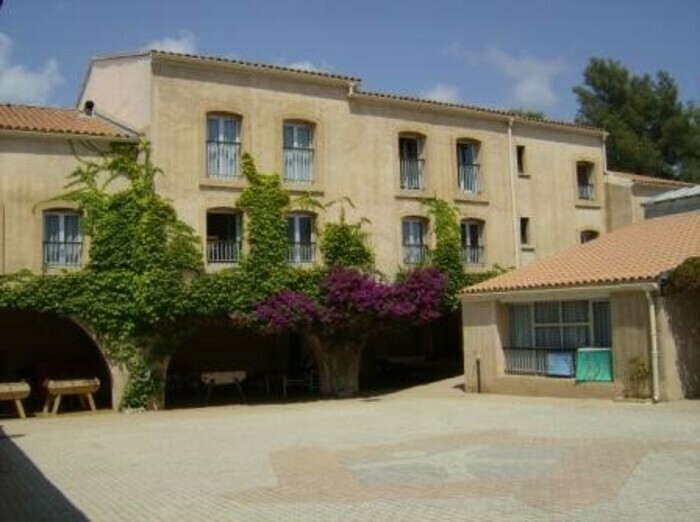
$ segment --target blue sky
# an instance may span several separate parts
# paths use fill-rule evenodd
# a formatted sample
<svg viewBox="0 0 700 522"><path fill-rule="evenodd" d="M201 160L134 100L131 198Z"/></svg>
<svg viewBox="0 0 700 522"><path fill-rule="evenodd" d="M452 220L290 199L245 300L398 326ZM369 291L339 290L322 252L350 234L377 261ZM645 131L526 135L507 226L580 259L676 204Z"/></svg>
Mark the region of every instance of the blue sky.
<svg viewBox="0 0 700 522"><path fill-rule="evenodd" d="M550 0L493 0L485 1L453 0L326 0L189 0L5 0L0 11L0 101L67 106L74 105L91 56L155 47L316 69L362 77L364 89L428 97L489 107L541 109L551 117L573 119L577 106L572 87L582 82L582 73L591 55L617 59L637 74L667 70L677 80L683 99L700 101L700 1L696 0Z"/></svg>

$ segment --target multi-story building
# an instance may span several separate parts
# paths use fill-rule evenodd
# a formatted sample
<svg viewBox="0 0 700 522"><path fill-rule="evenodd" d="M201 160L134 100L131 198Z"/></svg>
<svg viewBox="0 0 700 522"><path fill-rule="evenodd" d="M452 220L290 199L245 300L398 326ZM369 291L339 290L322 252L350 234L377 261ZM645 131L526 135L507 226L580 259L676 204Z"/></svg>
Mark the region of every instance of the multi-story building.
<svg viewBox="0 0 700 522"><path fill-rule="evenodd" d="M0 260L0 272L9 273L26 268L36 272L79 266L87 260L75 207L55 200L79 161L74 156L96 154L113 141L135 141L140 133L151 141L154 162L166 173L157 179L157 190L173 203L180 217L199 233L208 271L235 265L246 252L246 221L235 204L247 182L241 176L241 155L248 151L255 159L260 170L278 172L293 195L307 193L324 203L349 196L356 208L347 210L351 219L366 218L378 269L390 277L400 268L422 262L434 240L425 201L435 197L451 202L458 211L462 235L463 262L468 271L483 271L495 265L517 267L591 239L627 217L610 218L613 212L606 204L610 191L605 189L605 131L562 122L532 119L500 111L365 91L357 78L225 59L152 51L95 58L92 62L75 110L8 106L0 107ZM317 214L292 206L288 217L289 263L307 266L319 261L316 232L326 219L335 220L337 209ZM220 351L188 348L180 367L193 366L206 359L212 365L239 365L248 369L265 364L280 372L289 366L279 355L251 356L248 362L221 361L244 352L224 349L231 340L218 331L200 337L199 345L221 345ZM451 337L424 342L421 353L460 356L459 319L455 314ZM31 364L19 348L3 359L9 369ZM406 350L385 341L373 352L378 360ZM249 348L265 344L248 337L239 343ZM11 328L16 319L0 319L0 328ZM12 339L23 338L22 332L13 332ZM626 197L617 190L616 202ZM299 364L298 344L293 359Z"/></svg>

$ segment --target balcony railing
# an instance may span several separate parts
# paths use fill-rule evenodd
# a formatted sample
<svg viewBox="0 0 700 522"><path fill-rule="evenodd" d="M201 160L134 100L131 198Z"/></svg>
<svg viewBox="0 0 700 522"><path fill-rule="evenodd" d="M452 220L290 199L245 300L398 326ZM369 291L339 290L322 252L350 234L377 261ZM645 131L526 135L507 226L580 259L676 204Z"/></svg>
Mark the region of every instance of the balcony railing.
<svg viewBox="0 0 700 522"><path fill-rule="evenodd" d="M305 183L309 184L314 182L313 176L314 149L310 148L290 147L284 147L284 181L295 183Z"/></svg>
<svg viewBox="0 0 700 522"><path fill-rule="evenodd" d="M458 164L458 183L460 191L471 194L479 194L481 190L479 181L480 169L480 165L476 164Z"/></svg>
<svg viewBox="0 0 700 522"><path fill-rule="evenodd" d="M81 262L82 245L82 241L72 242L59 242L45 241L43 244L43 264L46 266L80 266Z"/></svg>
<svg viewBox="0 0 700 522"><path fill-rule="evenodd" d="M595 192L593 184L578 184L578 195L579 199L584 200L593 200Z"/></svg>
<svg viewBox="0 0 700 522"><path fill-rule="evenodd" d="M484 246L463 246L461 254L462 254L462 262L467 265L484 265Z"/></svg>
<svg viewBox="0 0 700 522"><path fill-rule="evenodd" d="M573 377L575 374L575 361L576 350L545 349L537 348L508 348L504 347L505 365L504 371L508 374L541 375L563 377Z"/></svg>
<svg viewBox="0 0 700 522"><path fill-rule="evenodd" d="M424 188L423 172L424 170L424 160L416 158L402 158L400 161L400 185L401 189L412 190L420 190Z"/></svg>
<svg viewBox="0 0 700 522"><path fill-rule="evenodd" d="M428 250L427 246L423 245L403 245L403 262L410 265L421 264L427 261L428 255Z"/></svg>
<svg viewBox="0 0 700 522"><path fill-rule="evenodd" d="M236 263L240 260L241 246L241 242L234 240L207 240L207 262L212 263Z"/></svg>
<svg viewBox="0 0 700 522"><path fill-rule="evenodd" d="M231 142L207 141L207 176L212 178L225 179L231 179L239 176L240 150L240 144Z"/></svg>
<svg viewBox="0 0 700 522"><path fill-rule="evenodd" d="M313 263L315 255L315 243L303 243L288 243L288 262L294 264L300 264Z"/></svg>

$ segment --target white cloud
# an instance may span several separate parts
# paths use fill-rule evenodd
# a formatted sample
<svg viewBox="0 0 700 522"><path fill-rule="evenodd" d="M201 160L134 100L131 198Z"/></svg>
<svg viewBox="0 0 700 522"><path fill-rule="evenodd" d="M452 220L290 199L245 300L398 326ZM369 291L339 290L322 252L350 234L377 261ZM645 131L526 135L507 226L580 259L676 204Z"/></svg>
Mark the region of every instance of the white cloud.
<svg viewBox="0 0 700 522"><path fill-rule="evenodd" d="M489 46L485 50L478 52L460 49L457 45L451 45L445 52L463 57L471 66L480 66L484 65L492 68L512 79L514 83L511 87L511 98L510 102L519 107L543 109L553 105L559 100L552 85L555 78L566 69L566 63L563 58L545 59L522 55L514 56L494 46Z"/></svg>
<svg viewBox="0 0 700 522"><path fill-rule="evenodd" d="M22 65L13 65L10 61L13 44L12 39L4 33L0 33L0 100L7 103L46 104L53 89L64 81L59 71L59 65L55 59L51 59L39 70L33 71Z"/></svg>
<svg viewBox="0 0 700 522"><path fill-rule="evenodd" d="M460 103L460 97L457 88L451 85L437 84L419 93L420 98L450 103Z"/></svg>
<svg viewBox="0 0 700 522"><path fill-rule="evenodd" d="M285 65L285 67L301 70L305 71L316 72L321 69L312 62L308 60L303 60L301 61L293 62Z"/></svg>
<svg viewBox="0 0 700 522"><path fill-rule="evenodd" d="M189 54L196 54L196 36L190 30L181 30L176 37L168 37L150 42L143 48L149 50L157 50L176 53Z"/></svg>

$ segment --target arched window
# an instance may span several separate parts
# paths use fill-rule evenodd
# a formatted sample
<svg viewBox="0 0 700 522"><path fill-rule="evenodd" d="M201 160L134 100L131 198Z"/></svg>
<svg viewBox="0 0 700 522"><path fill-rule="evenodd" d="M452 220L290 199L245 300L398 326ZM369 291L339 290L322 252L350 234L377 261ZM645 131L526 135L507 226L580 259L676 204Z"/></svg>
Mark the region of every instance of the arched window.
<svg viewBox="0 0 700 522"><path fill-rule="evenodd" d="M241 137L241 118L235 115L222 113L208 113L207 118L207 134L206 138L207 158L207 176L212 178L229 179L239 176L241 149L240 141Z"/></svg>
<svg viewBox="0 0 700 522"><path fill-rule="evenodd" d="M580 232L580 243L586 243L595 239L599 236L598 232L594 230L584 230Z"/></svg>
<svg viewBox="0 0 700 522"><path fill-rule="evenodd" d="M313 183L314 179L314 125L308 122L287 120L283 126L283 178L285 182L308 184Z"/></svg>
<svg viewBox="0 0 700 522"><path fill-rule="evenodd" d="M231 209L212 209L207 212L206 221L206 254L208 263L225 264L231 264L239 262L242 248L242 214Z"/></svg>
<svg viewBox="0 0 700 522"><path fill-rule="evenodd" d="M484 265L484 221L475 219L467 219L460 222L461 234L462 258L462 262L467 265Z"/></svg>
<svg viewBox="0 0 700 522"><path fill-rule="evenodd" d="M315 258L314 225L314 215L303 213L290 213L287 217L288 257L289 262L293 264L304 264L313 263Z"/></svg>
<svg viewBox="0 0 700 522"><path fill-rule="evenodd" d="M400 172L400 188L406 190L421 190L425 187L424 172L424 167L425 161L424 157L425 137L419 134L401 133L398 142L399 148Z"/></svg>
<svg viewBox="0 0 700 522"><path fill-rule="evenodd" d="M43 217L43 265L49 267L80 266L82 257L82 238L80 230L80 216L77 211L66 209L49 209L44 212Z"/></svg>
<svg viewBox="0 0 700 522"><path fill-rule="evenodd" d="M402 220L402 238L403 260L404 264L414 265L424 263L427 259L428 250L426 237L428 225L426 218L416 217L407 217Z"/></svg>
<svg viewBox="0 0 700 522"><path fill-rule="evenodd" d="M461 140L457 142L457 158L458 186L460 191L467 194L478 194L481 192L480 165L479 157L480 153L480 146L479 142L471 140Z"/></svg>

